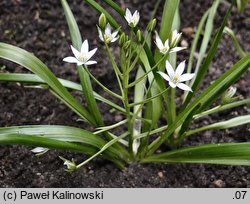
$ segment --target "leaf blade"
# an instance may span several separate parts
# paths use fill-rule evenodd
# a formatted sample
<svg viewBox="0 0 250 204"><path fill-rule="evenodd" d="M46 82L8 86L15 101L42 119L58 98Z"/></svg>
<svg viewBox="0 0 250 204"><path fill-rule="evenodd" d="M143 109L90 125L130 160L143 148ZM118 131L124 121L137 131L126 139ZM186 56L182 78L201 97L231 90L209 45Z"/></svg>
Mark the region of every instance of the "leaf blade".
<svg viewBox="0 0 250 204"><path fill-rule="evenodd" d="M216 144L202 145L197 147L193 147L183 148L178 150L172 151L165 153L154 155L143 160L142 163L156 162L163 163L196 163L213 164L236 165L243 165L250 166L250 142L244 143L234 143Z"/></svg>

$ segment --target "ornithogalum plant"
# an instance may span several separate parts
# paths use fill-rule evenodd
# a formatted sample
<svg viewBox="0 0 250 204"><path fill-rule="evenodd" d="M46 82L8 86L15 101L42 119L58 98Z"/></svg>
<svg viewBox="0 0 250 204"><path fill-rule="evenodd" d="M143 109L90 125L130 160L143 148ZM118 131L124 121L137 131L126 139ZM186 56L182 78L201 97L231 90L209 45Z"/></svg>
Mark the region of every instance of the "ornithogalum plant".
<svg viewBox="0 0 250 204"><path fill-rule="evenodd" d="M48 68L45 64L32 54L20 48L4 43L0 43L0 57L12 61L33 72L33 74L0 73L0 80L34 84L48 90L64 103L86 123L94 127L94 132L74 127L53 125L34 125L0 128L0 144L22 144L34 147L33 152L39 155L44 154L52 149L61 149L79 152L89 155L88 159L81 162L60 156L69 171L76 170L94 158L99 157L112 161L121 169L127 164L135 162L143 163L154 162L172 163L176 162L189 163L205 163L235 165L250 165L250 143L228 143L194 146L182 148L181 143L186 137L205 130L233 128L250 122L250 115L241 116L192 129L191 125L196 119L225 110L245 105L250 103L250 99L238 100L236 89L232 86L250 66L250 57L242 49L238 49L242 58L201 92L197 92L214 57L223 32L231 33L230 29L225 27L234 4L229 7L219 28L213 33L213 23L220 0L215 0L212 5L203 16L199 24L191 47L189 59L176 64L178 53L187 48L179 46L182 35L179 31L179 1L166 1L164 7L159 30L156 30L156 19L152 18L144 33L140 28L140 15L137 10L132 14L128 7L125 11L117 4L110 0L102 0L109 6L126 22L127 26L123 27L100 5L94 0L84 0L100 14L96 34L99 38L98 47L104 47L113 68L115 80L111 82L117 84L119 91L115 92L104 85L89 71L88 66L99 66L97 58L94 56L97 51L86 38L82 43L82 35L79 30L75 19L66 0L61 1L69 28L72 42L70 46L73 55L63 58L64 63L74 63L80 78L80 84L68 80L57 78ZM105 125L100 109L103 104L109 106L111 110L119 112L124 116L119 122L109 125ZM110 95L109 100L95 92L91 86L94 82ZM75 90L82 93L86 103L81 105L68 90ZM166 145L172 150L162 153L155 153L162 145ZM177 90L181 96L181 104L176 104ZM114 50L119 50L120 55L117 59L113 53ZM196 63L193 63L196 51L198 53ZM113 132L116 128L120 131L119 136ZM157 2L155 11L159 10L158 6L160 1ZM200 48L197 41L201 42ZM136 73L136 78L132 73Z"/></svg>

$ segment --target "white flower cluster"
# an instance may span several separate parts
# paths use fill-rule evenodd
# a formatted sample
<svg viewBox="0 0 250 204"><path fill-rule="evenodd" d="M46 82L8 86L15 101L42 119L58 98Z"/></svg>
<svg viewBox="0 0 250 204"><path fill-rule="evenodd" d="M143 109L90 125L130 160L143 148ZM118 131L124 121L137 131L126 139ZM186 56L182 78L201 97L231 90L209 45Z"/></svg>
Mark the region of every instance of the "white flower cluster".
<svg viewBox="0 0 250 204"><path fill-rule="evenodd" d="M185 66L185 61L179 64L175 71L169 62L170 61L166 61L166 66L167 74L160 71L158 72L164 79L168 81L170 86L173 88L177 87L185 91L192 91L190 87L183 83L184 82L189 80L194 77L194 73L188 74L183 74ZM71 45L71 47L74 57L70 56L63 59L63 61L71 63L75 63L78 65L89 65L96 64L96 61L91 61L90 59L96 52L97 48L93 49L94 50L89 51L89 45L87 40L85 40L82 45L80 51L79 51ZM161 53L164 55L171 53L180 51L186 49L183 47L178 47L177 45L181 38L182 33L178 33L175 29L171 34L169 39L168 39L163 43L158 33L156 31L156 39L155 43ZM106 19L102 19L103 25L102 29L98 26L98 31L100 40L104 42L109 43L115 42L119 38L118 34L118 30L112 33L112 27L108 22L106 25ZM125 18L129 26L133 28L136 27L139 22L140 16L139 12L136 10L133 15L129 9L126 9L124 18ZM104 17L106 16L101 16Z"/></svg>

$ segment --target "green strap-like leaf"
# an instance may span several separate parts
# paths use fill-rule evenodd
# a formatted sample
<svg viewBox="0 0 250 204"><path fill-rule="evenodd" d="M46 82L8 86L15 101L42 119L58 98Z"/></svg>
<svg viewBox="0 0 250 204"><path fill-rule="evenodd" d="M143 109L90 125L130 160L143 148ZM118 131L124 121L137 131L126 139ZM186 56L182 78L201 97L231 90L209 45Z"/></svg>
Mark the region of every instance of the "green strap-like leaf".
<svg viewBox="0 0 250 204"><path fill-rule="evenodd" d="M193 116L194 119L200 118L204 116L210 115L211 114L220 112L226 110L232 109L237 107L246 105L250 104L250 99L244 99L239 101L238 101L223 105L219 105L213 108L212 108Z"/></svg>
<svg viewBox="0 0 250 204"><path fill-rule="evenodd" d="M236 165L243 165L250 166L250 142L244 143L238 143L216 144L203 145L201 146L184 148L177 150L155 155L146 158L141 162L144 163L158 162L165 163L198 163L213 164Z"/></svg>
<svg viewBox="0 0 250 204"><path fill-rule="evenodd" d="M246 55L246 54L242 48L238 40L237 39L235 34L233 30L228 27L225 27L224 29L224 33L228 34L232 40L233 43L236 50L240 56L241 57L247 56Z"/></svg>
<svg viewBox="0 0 250 204"><path fill-rule="evenodd" d="M97 148L92 147L81 144L74 143L63 141L58 140L35 135L30 135L10 133L11 134L0 134L0 145L7 144L16 144L29 146L36 147L42 147L52 149L54 149L69 150L77 152L82 152L86 154L90 155L94 154L97 150Z"/></svg>
<svg viewBox="0 0 250 204"><path fill-rule="evenodd" d="M122 15L126 14L125 13L121 7L113 1L111 0L102 0L106 3L117 12Z"/></svg>
<svg viewBox="0 0 250 204"><path fill-rule="evenodd" d="M107 19L110 24L111 25L116 29L118 29L120 26L119 25L113 17L102 7L94 0L85 0L86 4L87 3L96 10L100 13L106 14L105 15ZM121 12L123 12L120 14L124 15L122 13L124 12L120 11ZM115 5L113 4L112 4L113 6ZM118 8L117 6L116 8Z"/></svg>
<svg viewBox="0 0 250 204"><path fill-rule="evenodd" d="M59 141L79 143L83 145L87 145L87 146L95 148L97 150L102 148L106 143L105 141L98 136L88 131L78 128L66 126L54 125L33 125L29 126L24 126L8 127L4 127L0 128L0 137L3 136L4 140L2 141L8 141L8 139L4 136L9 135L15 135L15 139L17 136L21 137L24 135L36 136L38 137L52 139ZM115 149L116 148L111 147L111 148L107 150L106 155L110 158L114 158L122 160L123 158L123 154ZM15 142L13 138L11 138L12 143L9 144L20 144L18 141L21 139L18 139L16 143ZM22 142L25 142L25 139L23 139ZM21 144L25 144L26 143L21 143ZM3 143L1 144L5 144L7 143ZM29 145L29 143L26 144ZM65 149L67 149L66 146Z"/></svg>
<svg viewBox="0 0 250 204"><path fill-rule="evenodd" d="M223 32L224 28L226 25L228 18L231 13L231 12L233 5L231 5L226 14L223 20L222 24L213 41L210 49L208 53L206 58L205 58L203 63L199 68L197 71L194 82L193 81L192 87L192 91L194 92L189 92L186 97L184 103L182 107L182 110L185 109L188 104L191 100L194 94L195 94L199 87L206 74L210 64L212 61L216 53L220 40L222 37Z"/></svg>
<svg viewBox="0 0 250 204"><path fill-rule="evenodd" d="M241 13L243 13L246 8L249 1L250 0L236 0L237 6L238 11Z"/></svg>
<svg viewBox="0 0 250 204"><path fill-rule="evenodd" d="M203 68L199 66L202 64L202 63L205 57L209 43L211 40L214 24L215 15L216 15L218 7L220 3L220 0L215 0L212 5L208 12L208 15L206 24L202 41L199 52L198 53L198 57L195 70L195 74L197 74L200 68ZM195 78L199 75L196 75L192 81L195 81Z"/></svg>
<svg viewBox="0 0 250 204"><path fill-rule="evenodd" d="M246 116L241 116L230 119L226 121L219 122L208 125L192 130L186 132L185 136L188 136L196 133L199 132L207 130L216 129L226 129L239 126L242 125L250 123L250 115L244 115Z"/></svg>
<svg viewBox="0 0 250 204"><path fill-rule="evenodd" d="M79 50L81 49L82 41L81 33L80 33L79 29L73 29L77 27L77 24L69 6L66 0L61 0L61 3L63 7L69 29L73 46L77 49Z"/></svg>
<svg viewBox="0 0 250 204"><path fill-rule="evenodd" d="M163 12L162 16L161 27L160 25L160 30L159 34L162 40L163 41L165 42L168 38L172 30L172 26L174 21L175 14L179 7L179 1L181 0L173 0L175 1L170 0L166 0L165 3Z"/></svg>

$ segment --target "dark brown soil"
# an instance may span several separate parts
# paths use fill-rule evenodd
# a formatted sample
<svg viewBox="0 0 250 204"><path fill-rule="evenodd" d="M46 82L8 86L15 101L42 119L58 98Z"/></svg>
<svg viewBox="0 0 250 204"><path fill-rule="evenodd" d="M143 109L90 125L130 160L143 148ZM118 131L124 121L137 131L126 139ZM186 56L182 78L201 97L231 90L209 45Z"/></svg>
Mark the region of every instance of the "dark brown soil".
<svg viewBox="0 0 250 204"><path fill-rule="evenodd" d="M50 151L42 157L37 157L32 154L29 147L15 146L0 146L0 187L250 187L250 167L214 165L166 164L130 165L122 172L109 162L99 159L94 160L76 172L66 174L63 164L57 155L63 155L69 158L73 157L80 162L86 157L82 155L59 151ZM49 0L26 1L22 0L1 0L0 5L0 41L14 44L32 52L48 65L57 76L75 81L79 81L74 66L62 62L62 58L70 54L69 46L70 42L68 30L59 1ZM77 117L63 104L46 91L22 87L17 84L0 82L0 127L6 126L36 124L58 124L85 127L82 122L77 121ZM225 131L209 131L192 136L185 141L183 146L198 145L208 143L250 141L250 125L246 125ZM81 29L83 37L89 39L92 47L98 46L97 32L95 25L98 19L98 15L80 0L73 0L69 2L75 14ZM207 77L207 82L214 80L239 59L229 38L225 36L221 42L220 47ZM182 28L196 27L202 14L213 1L202 1L182 0L181 5ZM234 11L229 25L236 33L238 39L245 50L250 52L250 25L243 21L250 13L249 6L245 14L241 15ZM113 73L100 48L97 58L99 65L91 67L91 71L104 83L115 90L116 85L112 83ZM149 11L153 9L154 1L144 1L133 0L131 1L122 1L126 6L138 9L142 17L143 27L148 19ZM243 107L206 118L193 125L198 126L218 120L228 118L249 112L249 107ZM238 90L237 94L245 98L250 97L249 71L236 84ZM9 62L1 60L0 67L5 64L7 72L25 72L24 69ZM112 123L114 115L109 112L107 107L103 107L102 111L106 123ZM218 26L225 11L225 6L221 5L216 22ZM191 36L185 33L183 39L190 44ZM188 50L179 56L180 60L188 57ZM104 94L98 87L93 86L99 93ZM209 84L204 83L204 87Z"/></svg>

